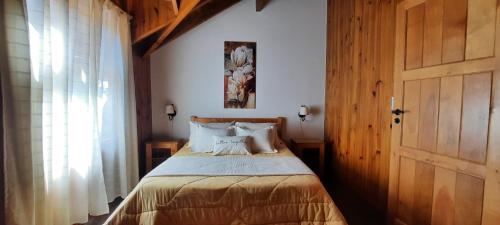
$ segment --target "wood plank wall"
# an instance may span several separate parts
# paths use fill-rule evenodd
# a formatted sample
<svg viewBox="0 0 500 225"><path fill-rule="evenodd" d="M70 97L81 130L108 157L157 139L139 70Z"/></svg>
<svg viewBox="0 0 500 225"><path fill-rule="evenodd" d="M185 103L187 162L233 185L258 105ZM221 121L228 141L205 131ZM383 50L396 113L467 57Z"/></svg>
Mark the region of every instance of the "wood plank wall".
<svg viewBox="0 0 500 225"><path fill-rule="evenodd" d="M5 194L5 168L4 164L5 156L4 139L3 104L3 100L2 79L0 78L0 109L2 113L0 117L0 176L0 217L0 225L5 225L6 223L5 213L6 213L5 209L6 205ZM6 49L5 42L6 44L6 33L4 25L0 25L0 49ZM5 59L7 58L5 51L0 51L0 58ZM0 3L0 12L4 13L4 5ZM1 77L4 76L0 67L0 77Z"/></svg>
<svg viewBox="0 0 500 225"><path fill-rule="evenodd" d="M151 140L152 136L152 120L151 97L151 84L150 65L150 61L149 57L143 58L138 54L134 50L133 60L134 72L135 90L136 98L137 120L137 132L138 136L139 152L139 173L141 177L145 174L145 146L147 141Z"/></svg>
<svg viewBox="0 0 500 225"><path fill-rule="evenodd" d="M396 0L328 0L327 45L327 65L325 99L326 99L325 140L329 143L332 159L332 173L337 180L351 189L380 210L385 212L387 201L387 193L389 173L390 133L391 116L390 111L390 99L392 95L394 54L395 10Z"/></svg>

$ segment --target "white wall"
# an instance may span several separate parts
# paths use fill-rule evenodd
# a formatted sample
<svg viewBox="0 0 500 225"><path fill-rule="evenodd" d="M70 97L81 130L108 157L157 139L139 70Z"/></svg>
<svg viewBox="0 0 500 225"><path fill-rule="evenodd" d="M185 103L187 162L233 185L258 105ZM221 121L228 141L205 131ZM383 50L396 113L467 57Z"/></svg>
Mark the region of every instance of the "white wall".
<svg viewBox="0 0 500 225"><path fill-rule="evenodd" d="M188 122L192 114L201 117L271 117L282 116L287 117L285 139L297 137L323 138L324 126L324 101L326 58L326 0L273 0L260 12L255 12L255 0L243 0L159 49L151 56L153 136L157 138L162 137L187 138L189 134ZM224 62L223 55L224 41L257 41L256 88L257 95L256 109L223 109L223 86ZM300 104L316 107L317 111L310 121L306 121L303 125L304 135L301 133L297 114ZM170 103L176 104L177 110L172 133L170 122L164 113L164 105Z"/></svg>

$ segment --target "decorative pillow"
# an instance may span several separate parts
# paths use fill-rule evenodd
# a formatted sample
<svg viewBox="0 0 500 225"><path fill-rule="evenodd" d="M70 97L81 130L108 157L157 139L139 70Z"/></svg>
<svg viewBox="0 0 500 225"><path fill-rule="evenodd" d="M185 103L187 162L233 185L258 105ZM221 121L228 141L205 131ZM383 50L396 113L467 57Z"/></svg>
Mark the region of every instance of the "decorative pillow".
<svg viewBox="0 0 500 225"><path fill-rule="evenodd" d="M276 126L276 124L274 123L260 123L242 122L237 122L234 124L238 127L240 127L255 130L265 128L272 126Z"/></svg>
<svg viewBox="0 0 500 225"><path fill-rule="evenodd" d="M278 134L277 127L275 123L260 123L242 122L236 122L235 126L238 127L254 130L256 130L271 127L273 128L273 146L278 149L278 145L277 140L279 139Z"/></svg>
<svg viewBox="0 0 500 225"><path fill-rule="evenodd" d="M247 136L251 137L251 144L252 152L259 153L276 153L277 151L274 146L274 138L273 127L268 127L260 129L254 130L240 127L236 127L236 132L237 136Z"/></svg>
<svg viewBox="0 0 500 225"><path fill-rule="evenodd" d="M207 127L216 128L228 128L234 125L234 122L226 123L210 123L204 124L196 122L190 121L190 138L189 136L190 143L190 147L193 140L196 140L196 134L199 126L202 125ZM235 134L230 134L233 135Z"/></svg>
<svg viewBox="0 0 500 225"><path fill-rule="evenodd" d="M192 151L195 152L212 152L213 148L213 136L229 136L233 134L234 133L234 129L233 127L223 128L214 128L202 125L199 125L197 129L196 130L196 134L194 139L190 141L190 146Z"/></svg>
<svg viewBox="0 0 500 225"><path fill-rule="evenodd" d="M248 136L213 136L213 155L251 155L250 141Z"/></svg>

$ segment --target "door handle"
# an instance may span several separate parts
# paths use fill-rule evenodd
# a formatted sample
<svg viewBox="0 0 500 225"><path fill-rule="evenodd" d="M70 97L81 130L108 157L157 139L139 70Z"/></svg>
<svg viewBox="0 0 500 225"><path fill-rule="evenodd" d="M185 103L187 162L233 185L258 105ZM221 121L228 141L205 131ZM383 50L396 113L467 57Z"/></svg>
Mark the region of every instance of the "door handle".
<svg viewBox="0 0 500 225"><path fill-rule="evenodd" d="M396 109L391 111L391 112L393 112L391 113L398 116L406 112L400 109Z"/></svg>

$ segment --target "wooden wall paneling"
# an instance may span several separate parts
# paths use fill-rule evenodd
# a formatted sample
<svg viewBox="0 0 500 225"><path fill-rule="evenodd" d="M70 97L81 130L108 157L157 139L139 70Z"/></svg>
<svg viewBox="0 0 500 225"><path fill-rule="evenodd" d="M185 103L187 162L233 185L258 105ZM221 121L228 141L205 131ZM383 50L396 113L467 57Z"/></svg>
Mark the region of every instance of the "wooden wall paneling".
<svg viewBox="0 0 500 225"><path fill-rule="evenodd" d="M330 74L330 79L326 79L325 84L325 98L330 97L339 101L334 108L334 104L329 104L327 100L325 103L325 111L335 116L339 116L338 109L343 107L335 107L344 104L338 96L339 91L331 91L334 90L339 90L336 85L338 85L338 77L335 70L338 66L337 62L341 59L335 55L336 51L340 46L341 39L334 39L334 34L342 32L340 19L334 18L337 14L332 13L339 5L339 1L327 0L327 33L326 66L326 74ZM325 116L325 137L329 135L333 138L338 139L340 132L340 126L333 127L331 122L332 118L328 116ZM342 164L333 164L327 160L328 176L339 178L339 175L334 173L339 170ZM333 161L339 161L343 160L343 153L336 149L331 155ZM327 142L327 148L330 149L336 147ZM342 59L350 58L348 56ZM346 51L346 55L350 53ZM333 169L333 173L329 171ZM339 142L336 139L335 142Z"/></svg>
<svg viewBox="0 0 500 225"><path fill-rule="evenodd" d="M359 62L360 60L360 32L353 32L353 55L351 79L347 80L347 85L355 89L348 96L348 102L351 113L349 117L348 132L349 137L348 141L348 154L351 156L347 158L348 162L348 167L353 175L361 176L360 167L358 167L359 155L359 145L361 145L361 137L354 135L359 132L358 120L360 122L359 107L359 103L360 85L361 81L359 76L360 70ZM354 0L355 7L353 8L354 12L353 18L355 19L355 23L353 25L354 30L359 31L362 24L360 20L362 12L359 7L362 1L358 0ZM347 177L347 183L355 187L360 187L362 181L353 177Z"/></svg>
<svg viewBox="0 0 500 225"><path fill-rule="evenodd" d="M353 90L348 97L348 98L351 110L346 113L350 113L349 120L349 134L348 153L351 157L348 157L348 167L353 177L347 177L347 183L355 187L361 187L361 167L359 167L359 152L362 139L361 135L355 135L360 132L359 121L361 120L359 112L359 99L361 84L360 74L361 46L360 47L361 36L360 32L363 24L361 20L362 13L361 6L362 0L354 0L355 7L353 7L355 23L353 24L355 32L353 34L353 51L352 72L351 77L347 82L348 86L353 88Z"/></svg>
<svg viewBox="0 0 500 225"><path fill-rule="evenodd" d="M333 155L334 161L339 162L332 164L337 168L333 171L344 171L344 168L347 168L347 149L339 146L345 146L348 142L348 127L349 115L346 111L348 102L347 95L342 95L342 87L347 85L347 79L342 79L340 71L344 71L342 67L350 64L349 61L352 60L352 32L350 32L351 24L353 20L354 6L354 1L338 1L328 0L328 25L327 63L327 74L330 74L326 80L326 89L325 94L336 100L335 104L327 100L325 104L326 111L328 111L330 116L325 117L325 130L330 141L337 144L332 147L336 150ZM341 33L346 36L342 38L336 38L335 34ZM347 178L339 175L341 174L336 174L338 178L345 179ZM346 57L341 57L340 52L344 52ZM341 8L345 9L342 11L338 10ZM334 125L333 121L337 122ZM343 180L344 184L347 181Z"/></svg>
<svg viewBox="0 0 500 225"><path fill-rule="evenodd" d="M377 13L377 11L381 10L380 5L385 3L381 1L379 4L371 4L368 2L369 11L368 18L372 18L370 29L365 35L370 37L368 43L375 43L368 57L370 64L366 65L372 70L364 72L368 73L374 70L380 72L379 76L372 76L370 80L367 84L367 100L366 105L378 105L378 107L372 107L368 109L370 114L378 116L372 120L367 120L365 127L366 131L365 134L369 141L365 148L366 163L364 163L364 174L367 174L364 186L378 186L376 189L368 189L367 195L376 196L378 204L383 204L380 202L379 189L383 189L379 185L381 172L385 167L380 163L381 159L381 154L380 152L382 140L378 136L383 125L383 119L380 108L386 105L380 102L384 97L381 88L383 76L381 70L381 61L380 57L382 45L380 39L383 38L381 34L382 30L382 13Z"/></svg>
<svg viewBox="0 0 500 225"><path fill-rule="evenodd" d="M481 73L483 74L464 75L462 120L459 156L460 158L477 162L484 163L486 156L486 150L488 138L488 129L490 106L491 80L491 73Z"/></svg>
<svg viewBox="0 0 500 225"><path fill-rule="evenodd" d="M418 148L429 151L436 151L437 134L438 120L439 102L440 82L440 78L435 78L431 79L426 79L421 81L420 101L419 120L419 126L418 130L423 132L419 132L418 139Z"/></svg>
<svg viewBox="0 0 500 225"><path fill-rule="evenodd" d="M406 11L404 2L398 2L396 9L396 18L395 33L395 45L394 68L394 82L393 86L394 108L403 109L403 103L404 87L401 73L403 72L405 63L404 60L405 56L406 24L406 19L401 19L406 15ZM400 176L400 151L394 150L395 146L399 146L401 142L402 126L398 126L394 124L391 124L392 128L391 133L391 143L389 177L387 208L387 223L390 224L397 220L398 201L399 191L399 180L395 178ZM394 120L398 116L393 114L391 119Z"/></svg>
<svg viewBox="0 0 500 225"><path fill-rule="evenodd" d="M450 77L441 78L440 99L439 118L437 148L437 152L446 155L453 157L457 157L458 155L462 108L462 98L463 76L454 76Z"/></svg>
<svg viewBox="0 0 500 225"><path fill-rule="evenodd" d="M489 197L484 199L482 222L483 225L492 225L497 224L500 219L500 139L500 67L498 67L493 71L492 86L492 95L490 121L490 128L488 141L487 160L486 164L488 169L486 175L485 182L484 195ZM497 33L495 39L496 44L495 47L495 57L496 65L500 65L500 39L500 35ZM496 32L500 31L500 4L497 3L496 10L497 14L496 21Z"/></svg>
<svg viewBox="0 0 500 225"><path fill-rule="evenodd" d="M5 180L5 158L6 152L4 142L4 119L3 121L4 115L0 116L0 149L0 203L0 225L6 225L6 211ZM5 71L0 65L0 109L3 115L4 110L3 105L3 94L4 90L3 89L2 82L4 75ZM0 27L1 32L0 33L0 46L5 49L6 40L5 42L6 36L6 32L3 23ZM1 63L3 64L5 58L7 60L6 51L0 51L1 59L2 57ZM4 12L4 3L0 3L0 12Z"/></svg>
<svg viewBox="0 0 500 225"><path fill-rule="evenodd" d="M325 138L331 144L334 172L339 180L374 205L381 211L385 211L387 198L388 167L390 139L387 131L390 130L390 97L392 93L393 66L392 62L393 56L395 12L395 2L391 0L379 0L373 1L357 0L353 1L345 0L328 0L327 75L325 93L326 97Z"/></svg>
<svg viewBox="0 0 500 225"><path fill-rule="evenodd" d="M141 177L145 175L145 146L146 142L151 140L152 136L152 120L151 97L151 86L150 65L150 61L148 57L142 59L141 56L134 52L133 59L134 72L135 88L136 99L137 119L137 129L139 149L139 172Z"/></svg>
<svg viewBox="0 0 500 225"><path fill-rule="evenodd" d="M336 57L334 57L335 49L337 48L337 44L333 38L334 32L340 32L340 28L338 25L338 19L333 20L332 12L336 6L333 1L327 0L327 32L326 59L326 74L333 74L333 70ZM325 137L327 131L330 131L329 135L336 136L339 134L338 129L333 129L330 122L327 122L331 119L325 115L325 122L324 126L325 132ZM325 79L325 98L328 96L333 98L336 93L332 93L328 91L333 89L336 82L332 82L331 79ZM334 165L327 160L327 164L326 167L328 171L328 175L331 176L338 177L337 174L332 173L331 170L336 171L335 167L339 165ZM325 111L336 115L335 111L336 107L331 104L327 104L325 101ZM337 159L332 161L339 161L342 155L336 152L331 154L331 159ZM327 148L330 149L332 148L331 143L327 143ZM338 104L341 105L340 101Z"/></svg>
<svg viewBox="0 0 500 225"><path fill-rule="evenodd" d="M377 115L377 107L370 107L378 105L377 88L379 76L363 76L363 74L367 74L373 71L378 71L379 66L375 63L377 58L376 53L380 51L377 39L379 36L377 28L379 18L375 13L377 9L377 4L374 4L369 1L362 1L362 6L363 10L361 16L361 24L365 24L360 33L360 46L362 50L360 52L360 70L359 77L360 83L358 111L373 115ZM360 138L357 165L360 169L360 174L365 174L360 178L361 183L360 186L365 187L376 185L378 181L379 165L379 160L376 153L377 145L376 127L379 127L379 119L369 119L361 114L359 114L359 124L360 134L356 135ZM377 189L366 189L364 194L372 196L377 194Z"/></svg>
<svg viewBox="0 0 500 225"><path fill-rule="evenodd" d="M350 166L350 148L348 147L350 142L350 131L351 115L349 112L351 108L351 101L349 95L343 95L343 86L350 86L349 80L342 78L342 71L352 74L353 67L351 70L347 70L346 65L352 65L354 58L354 34L355 24L354 10L356 2L354 1L335 1L337 6L331 14L334 14L339 27L339 31L345 35L345 38L336 38L339 36L333 36L336 41L336 47L334 57L336 59L336 63L332 69L335 77L333 81L336 87L334 97L342 102L340 106L336 107L338 111L337 118L333 118L330 122L333 124L338 121L340 130L338 135L334 143L338 143L335 147L341 155L338 165L339 171L349 171ZM348 183L349 176L339 176L343 183ZM345 52L346 57L341 57L340 52ZM341 12L340 7L345 10Z"/></svg>
<svg viewBox="0 0 500 225"><path fill-rule="evenodd" d="M379 100L378 105L377 117L379 118L379 123L376 134L379 139L376 139L378 144L375 153L377 154L379 163L378 181L378 185L371 186L378 186L378 198L377 203L380 207L387 208L387 198L389 178L389 168L391 139L390 139L392 116L389 112L391 107L391 99L393 95L394 50L387 51L382 49L387 48L391 49L394 47L395 39L394 31L395 27L395 2L391 0L384 0L379 3L377 11L380 18L378 31L380 35L377 45L379 46L377 66L379 66L379 72L380 76L377 82L377 89L376 94Z"/></svg>
<svg viewBox="0 0 500 225"><path fill-rule="evenodd" d="M409 70L419 68L421 68L423 64L423 43L424 35L423 37L424 29L424 22L425 8L425 4L420 4L407 10L407 19L406 52L406 69Z"/></svg>
<svg viewBox="0 0 500 225"><path fill-rule="evenodd" d="M481 224L482 208L483 195L484 185L484 180L470 176L465 174L457 173L456 179L455 202L455 215L454 224L459 225L477 225Z"/></svg>
<svg viewBox="0 0 500 225"><path fill-rule="evenodd" d="M444 0L443 25L443 38L442 63L448 63L452 62L463 61L465 56L465 39L466 35L467 15L467 0Z"/></svg>
<svg viewBox="0 0 500 225"><path fill-rule="evenodd" d="M467 33L465 59L473 59L493 56L494 51L496 14L496 8L497 0L468 0L468 10Z"/></svg>
<svg viewBox="0 0 500 225"><path fill-rule="evenodd" d="M425 15L423 49L423 67L441 64L442 54L442 42L443 20L443 0L427 0L425 4Z"/></svg>
<svg viewBox="0 0 500 225"><path fill-rule="evenodd" d="M355 10L357 2L355 1L340 1L340 5L346 5L347 9L344 15L338 8L340 16L343 21L345 28L346 38L348 35L350 39L346 39L347 43L341 43L344 44L349 44L351 47L345 50L350 50L350 56L345 63L340 61L338 66L339 70L337 76L338 76L342 86L348 87L352 85L353 80L345 79L342 75L342 71L346 71L351 76L355 76L355 71L357 68L354 63L356 56L356 50L357 43L355 38L356 20ZM352 124L354 113L350 110L355 110L353 103L353 96L349 95L343 96L343 93L339 93L341 98L343 98L345 102L341 111L341 119L344 120L341 129L342 133L338 141L345 144L338 146L338 149L344 149L345 160L342 171L349 172L350 174L354 174L354 170L352 164L352 158L356 156L354 150L350 147L354 137L351 134L351 130L356 128ZM348 184L352 177L346 176L340 176L345 181L342 183ZM337 57L342 58L340 54L343 49L339 49ZM343 92L345 91L342 87L338 92ZM351 68L347 68L349 64Z"/></svg>
<svg viewBox="0 0 500 225"><path fill-rule="evenodd" d="M402 137L401 144L404 146L416 148L418 147L419 124L420 109L421 81L405 81L404 84L403 110L406 112L403 114L402 133Z"/></svg>
<svg viewBox="0 0 500 225"><path fill-rule="evenodd" d="M455 216L455 200L456 178L456 173L452 170L444 169L436 166L435 171L435 178L433 196L432 219L432 225L453 225Z"/></svg>

